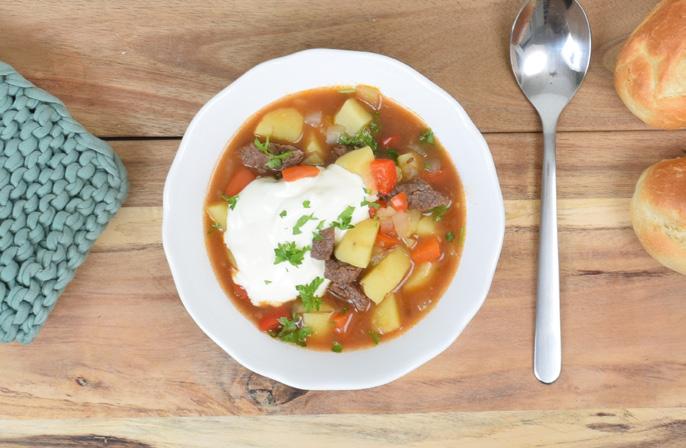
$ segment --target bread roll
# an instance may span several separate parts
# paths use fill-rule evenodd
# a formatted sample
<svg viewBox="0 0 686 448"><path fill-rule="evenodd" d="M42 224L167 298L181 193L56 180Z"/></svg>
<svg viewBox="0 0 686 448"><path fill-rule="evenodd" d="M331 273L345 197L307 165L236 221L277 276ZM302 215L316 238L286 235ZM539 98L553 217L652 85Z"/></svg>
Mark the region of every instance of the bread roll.
<svg viewBox="0 0 686 448"><path fill-rule="evenodd" d="M632 221L635 233L648 253L665 266L686 275L686 157L660 161L644 171L638 180L632 201L631 210Z"/></svg>
<svg viewBox="0 0 686 448"><path fill-rule="evenodd" d="M632 34L626 43L619 56L615 71L615 87L618 94L628 108L638 117L650 126L667 129L686 128L686 0L662 0Z"/></svg>

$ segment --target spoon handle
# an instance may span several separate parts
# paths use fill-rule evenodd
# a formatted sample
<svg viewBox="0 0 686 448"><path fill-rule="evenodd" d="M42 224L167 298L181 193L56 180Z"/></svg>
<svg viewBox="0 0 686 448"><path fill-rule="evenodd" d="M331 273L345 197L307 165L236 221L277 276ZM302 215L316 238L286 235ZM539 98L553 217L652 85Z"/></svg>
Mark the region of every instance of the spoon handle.
<svg viewBox="0 0 686 448"><path fill-rule="evenodd" d="M548 124L544 121L543 125L544 141L544 159L542 172L541 195L541 212L538 269L534 359L534 374L543 383L552 383L559 377L561 369L560 291L559 286L559 268L556 193L556 152L555 148L556 128L556 123Z"/></svg>

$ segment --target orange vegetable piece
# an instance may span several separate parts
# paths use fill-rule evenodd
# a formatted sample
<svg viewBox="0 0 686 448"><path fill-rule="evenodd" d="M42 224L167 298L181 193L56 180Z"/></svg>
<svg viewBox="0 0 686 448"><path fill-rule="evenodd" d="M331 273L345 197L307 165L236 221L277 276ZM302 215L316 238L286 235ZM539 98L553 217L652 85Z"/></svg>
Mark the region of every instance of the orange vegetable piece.
<svg viewBox="0 0 686 448"><path fill-rule="evenodd" d="M416 246L411 250L411 259L417 264L438 260L441 256L441 248L439 240L436 236L431 236L420 239Z"/></svg>
<svg viewBox="0 0 686 448"><path fill-rule="evenodd" d="M304 178L309 177L313 177L319 174L319 170L317 167L309 165L299 165L286 168L282 171L282 175L284 180L290 182Z"/></svg>
<svg viewBox="0 0 686 448"><path fill-rule="evenodd" d="M251 182L257 177L252 171L242 166L235 171L225 189L225 194L232 196L237 194L241 191Z"/></svg>

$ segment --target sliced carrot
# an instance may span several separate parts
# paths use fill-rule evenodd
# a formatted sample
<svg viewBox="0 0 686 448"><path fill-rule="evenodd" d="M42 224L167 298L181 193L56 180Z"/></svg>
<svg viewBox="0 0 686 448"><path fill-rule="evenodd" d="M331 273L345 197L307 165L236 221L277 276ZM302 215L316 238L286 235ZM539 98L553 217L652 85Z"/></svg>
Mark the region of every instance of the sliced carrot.
<svg viewBox="0 0 686 448"><path fill-rule="evenodd" d="M378 232L375 244L380 247L385 248L390 248L397 245L401 242L396 238L383 232Z"/></svg>
<svg viewBox="0 0 686 448"><path fill-rule="evenodd" d="M441 252L440 242L436 236L432 236L420 239L416 246L411 250L411 257L416 264L421 264L419 263L434 261L440 258Z"/></svg>
<svg viewBox="0 0 686 448"><path fill-rule="evenodd" d="M372 161L370 165L371 171L378 191L382 194L389 194L395 186L397 182L397 173L395 164L392 160L386 159L377 159Z"/></svg>
<svg viewBox="0 0 686 448"><path fill-rule="evenodd" d="M241 191L251 182L257 177L252 171L247 168L241 166L234 172L225 189L225 194L232 196L237 194Z"/></svg>
<svg viewBox="0 0 686 448"><path fill-rule="evenodd" d="M258 323L258 326L261 331L269 331L276 330L281 324L278 320L283 317L288 317L290 314L290 306L283 306L278 308L261 318Z"/></svg>
<svg viewBox="0 0 686 448"><path fill-rule="evenodd" d="M391 198L390 201L391 206L397 211L402 212L406 211L408 208L408 197L405 192L401 192Z"/></svg>
<svg viewBox="0 0 686 448"><path fill-rule="evenodd" d="M353 314L350 312L345 312L343 313L334 313L331 317L337 331L340 332L345 333L347 330Z"/></svg>
<svg viewBox="0 0 686 448"><path fill-rule="evenodd" d="M440 170L430 171L425 170L421 172L420 176L430 184L438 184L444 181L446 176L446 172L444 170Z"/></svg>
<svg viewBox="0 0 686 448"><path fill-rule="evenodd" d="M299 165L286 168L282 171L283 179L289 182L295 181L304 178L309 177L313 177L319 174L319 170L317 167L309 165Z"/></svg>

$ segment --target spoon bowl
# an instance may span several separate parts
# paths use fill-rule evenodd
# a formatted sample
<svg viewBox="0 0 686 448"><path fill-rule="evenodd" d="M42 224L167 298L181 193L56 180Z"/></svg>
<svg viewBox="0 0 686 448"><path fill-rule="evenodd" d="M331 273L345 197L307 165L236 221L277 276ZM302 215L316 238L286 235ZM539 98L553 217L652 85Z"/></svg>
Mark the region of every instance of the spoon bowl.
<svg viewBox="0 0 686 448"><path fill-rule="evenodd" d="M538 265L535 340L534 345L534 374L542 383L552 383L560 376L562 362L561 349L559 263L557 232L555 135L558 117L579 88L589 67L591 52L591 31L587 16L577 0L529 0L520 11L513 25L510 42L510 56L513 73L522 91L535 108L541 119L544 137L544 157L541 187L541 214Z"/></svg>

